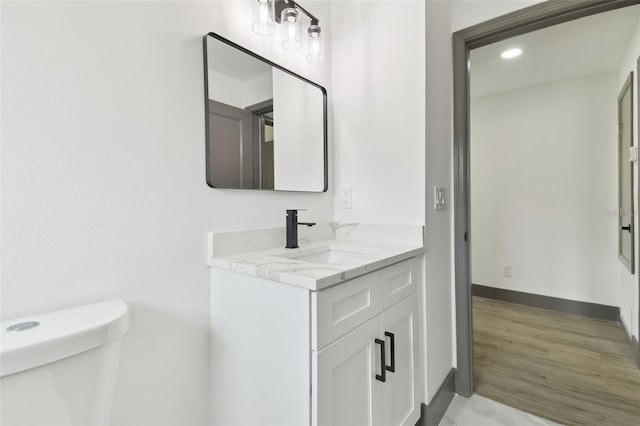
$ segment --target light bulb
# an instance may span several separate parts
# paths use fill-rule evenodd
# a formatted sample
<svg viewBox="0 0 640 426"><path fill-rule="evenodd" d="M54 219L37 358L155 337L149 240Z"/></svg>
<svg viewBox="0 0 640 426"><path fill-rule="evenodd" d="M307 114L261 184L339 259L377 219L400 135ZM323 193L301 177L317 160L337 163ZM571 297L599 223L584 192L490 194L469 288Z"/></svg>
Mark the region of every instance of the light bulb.
<svg viewBox="0 0 640 426"><path fill-rule="evenodd" d="M259 11L260 23L263 24L267 22L268 20L268 7L266 3L263 2L259 4Z"/></svg>
<svg viewBox="0 0 640 426"><path fill-rule="evenodd" d="M308 51L306 56L306 60L311 63L319 63L323 61L324 57L324 45L323 34L319 25L317 21L313 20L307 31L308 35Z"/></svg>
<svg viewBox="0 0 640 426"><path fill-rule="evenodd" d="M296 29L295 24L293 24L290 22L287 23L288 33L288 39L290 40L295 39L295 31Z"/></svg>
<svg viewBox="0 0 640 426"><path fill-rule="evenodd" d="M299 50L302 46L302 28L298 10L292 7L286 8L282 11L281 20L283 26L283 36L282 47L287 50Z"/></svg>

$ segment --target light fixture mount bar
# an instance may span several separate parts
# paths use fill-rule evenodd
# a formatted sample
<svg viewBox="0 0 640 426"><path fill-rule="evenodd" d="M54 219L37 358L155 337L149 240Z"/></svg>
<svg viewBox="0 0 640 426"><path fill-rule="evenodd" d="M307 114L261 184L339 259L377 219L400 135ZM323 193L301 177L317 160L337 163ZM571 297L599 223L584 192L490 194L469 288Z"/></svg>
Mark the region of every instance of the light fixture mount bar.
<svg viewBox="0 0 640 426"><path fill-rule="evenodd" d="M275 15L275 19L277 23L281 23L281 13L283 9L288 8L295 8L306 15L311 21L312 25L319 25L319 20L312 14L298 3L293 0L274 0Z"/></svg>

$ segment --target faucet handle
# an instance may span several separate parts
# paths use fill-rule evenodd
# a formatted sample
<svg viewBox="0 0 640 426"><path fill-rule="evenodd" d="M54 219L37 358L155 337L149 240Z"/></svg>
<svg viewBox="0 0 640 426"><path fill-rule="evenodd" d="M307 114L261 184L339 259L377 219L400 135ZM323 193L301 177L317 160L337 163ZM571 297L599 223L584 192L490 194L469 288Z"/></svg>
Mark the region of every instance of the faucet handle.
<svg viewBox="0 0 640 426"><path fill-rule="evenodd" d="M297 214L297 212L301 211L305 211L308 209L287 209L286 211L287 215L292 214Z"/></svg>

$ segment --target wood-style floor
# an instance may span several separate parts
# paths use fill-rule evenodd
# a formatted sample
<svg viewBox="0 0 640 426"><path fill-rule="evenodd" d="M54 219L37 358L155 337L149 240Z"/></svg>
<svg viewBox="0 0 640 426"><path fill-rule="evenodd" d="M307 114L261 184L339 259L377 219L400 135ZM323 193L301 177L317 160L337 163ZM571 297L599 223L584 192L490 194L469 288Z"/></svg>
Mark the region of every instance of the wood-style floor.
<svg viewBox="0 0 640 426"><path fill-rule="evenodd" d="M640 370L633 362L625 331L617 322L596 319L477 297L473 297L474 361L475 391L480 395L524 411L567 425L640 426Z"/></svg>

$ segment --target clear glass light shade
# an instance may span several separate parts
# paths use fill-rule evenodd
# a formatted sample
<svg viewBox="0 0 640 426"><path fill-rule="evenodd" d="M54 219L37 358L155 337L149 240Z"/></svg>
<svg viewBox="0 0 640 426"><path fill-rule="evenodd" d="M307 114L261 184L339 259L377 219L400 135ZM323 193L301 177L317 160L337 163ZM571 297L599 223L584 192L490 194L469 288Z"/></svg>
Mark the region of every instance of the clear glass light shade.
<svg viewBox="0 0 640 426"><path fill-rule="evenodd" d="M307 51L306 60L311 63L321 63L324 59L324 37L320 27L317 25L312 24L309 28L307 32L308 36L307 39Z"/></svg>
<svg viewBox="0 0 640 426"><path fill-rule="evenodd" d="M274 7L273 0L254 0L254 3L252 11L252 29L257 34L265 36L272 35L275 31L275 25L273 17L274 15Z"/></svg>
<svg viewBox="0 0 640 426"><path fill-rule="evenodd" d="M282 47L287 50L293 51L298 50L302 47L302 26L299 12L294 8L285 8L282 12L281 16L282 38Z"/></svg>

